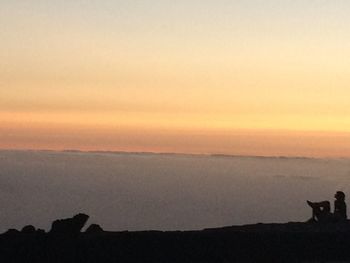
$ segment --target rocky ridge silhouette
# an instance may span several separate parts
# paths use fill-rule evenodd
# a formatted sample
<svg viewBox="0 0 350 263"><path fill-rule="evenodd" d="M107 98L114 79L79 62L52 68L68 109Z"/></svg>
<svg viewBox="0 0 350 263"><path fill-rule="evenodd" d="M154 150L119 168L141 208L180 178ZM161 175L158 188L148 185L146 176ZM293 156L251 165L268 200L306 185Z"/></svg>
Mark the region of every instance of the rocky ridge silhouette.
<svg viewBox="0 0 350 263"><path fill-rule="evenodd" d="M336 223L309 223L293 222L282 224L258 224L207 229L196 231L137 231L133 232L125 231L115 232L105 231L98 224L91 224L85 232L81 232L89 217L85 214L79 214L73 217L54 221L49 232L30 226L26 226L20 231L11 229L0 236L0 257L3 262L308 262L313 261L332 262L336 261L350 262L350 222Z"/></svg>

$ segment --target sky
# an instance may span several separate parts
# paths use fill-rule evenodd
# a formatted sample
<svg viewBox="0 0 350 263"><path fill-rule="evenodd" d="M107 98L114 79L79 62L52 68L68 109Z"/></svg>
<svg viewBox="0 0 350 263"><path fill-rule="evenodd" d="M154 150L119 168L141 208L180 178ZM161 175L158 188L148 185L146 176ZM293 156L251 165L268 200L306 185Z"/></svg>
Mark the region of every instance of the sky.
<svg viewBox="0 0 350 263"><path fill-rule="evenodd" d="M236 154L242 155L350 157L350 110L349 106L350 56L350 2L343 0L330 1L322 0L301 1L253 0L238 1L226 0L211 1L207 0L148 0L120 1L116 0L34 1L1 0L0 8L0 149L62 149Z"/></svg>

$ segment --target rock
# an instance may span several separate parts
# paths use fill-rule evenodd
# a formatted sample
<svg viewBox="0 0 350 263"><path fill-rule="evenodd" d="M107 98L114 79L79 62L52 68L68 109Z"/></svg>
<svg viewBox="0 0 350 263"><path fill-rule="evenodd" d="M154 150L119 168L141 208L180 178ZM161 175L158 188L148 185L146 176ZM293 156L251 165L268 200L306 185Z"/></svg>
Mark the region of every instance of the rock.
<svg viewBox="0 0 350 263"><path fill-rule="evenodd" d="M83 228L89 217L88 215L80 213L71 218L56 220L52 223L52 227L51 228L50 233L57 234L76 234L80 233L81 229Z"/></svg>
<svg viewBox="0 0 350 263"><path fill-rule="evenodd" d="M35 227L31 225L26 225L28 226L25 226L22 228L21 233L28 234L32 234L36 232L36 231Z"/></svg>
<svg viewBox="0 0 350 263"><path fill-rule="evenodd" d="M37 229L36 232L38 234L45 234L46 233L45 230L41 229Z"/></svg>
<svg viewBox="0 0 350 263"><path fill-rule="evenodd" d="M10 235L19 234L20 232L16 229L9 229L3 234Z"/></svg>
<svg viewBox="0 0 350 263"><path fill-rule="evenodd" d="M104 232L104 231L100 225L96 224L92 224L86 229L85 233L92 234L100 233Z"/></svg>

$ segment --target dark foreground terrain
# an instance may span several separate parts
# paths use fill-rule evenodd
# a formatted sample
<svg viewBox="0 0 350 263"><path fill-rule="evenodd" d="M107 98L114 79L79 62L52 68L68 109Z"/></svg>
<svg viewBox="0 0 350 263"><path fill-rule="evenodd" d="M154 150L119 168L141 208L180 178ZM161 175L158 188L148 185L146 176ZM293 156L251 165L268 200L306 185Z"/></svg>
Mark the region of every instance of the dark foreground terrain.
<svg viewBox="0 0 350 263"><path fill-rule="evenodd" d="M279 262L350 262L350 223L334 224L302 223L270 224L261 224L210 229L199 231L172 231L110 232L104 231L97 225L92 225L84 232L79 232L87 221L88 215L80 214L72 218L55 221L49 233L27 226L20 231L10 230L0 236L0 252L1 262L151 262Z"/></svg>

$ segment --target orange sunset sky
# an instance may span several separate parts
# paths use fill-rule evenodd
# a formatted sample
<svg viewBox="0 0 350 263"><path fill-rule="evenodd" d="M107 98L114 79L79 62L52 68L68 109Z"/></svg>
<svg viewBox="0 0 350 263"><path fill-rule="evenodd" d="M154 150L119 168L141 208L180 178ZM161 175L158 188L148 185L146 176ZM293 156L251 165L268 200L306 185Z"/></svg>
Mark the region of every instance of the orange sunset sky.
<svg viewBox="0 0 350 263"><path fill-rule="evenodd" d="M82 1L5 0L0 2L0 149L63 149L235 154L240 155L350 157L350 1L330 1L320 0L300 1L254 0L240 1L178 0L123 1L101 0Z"/></svg>

